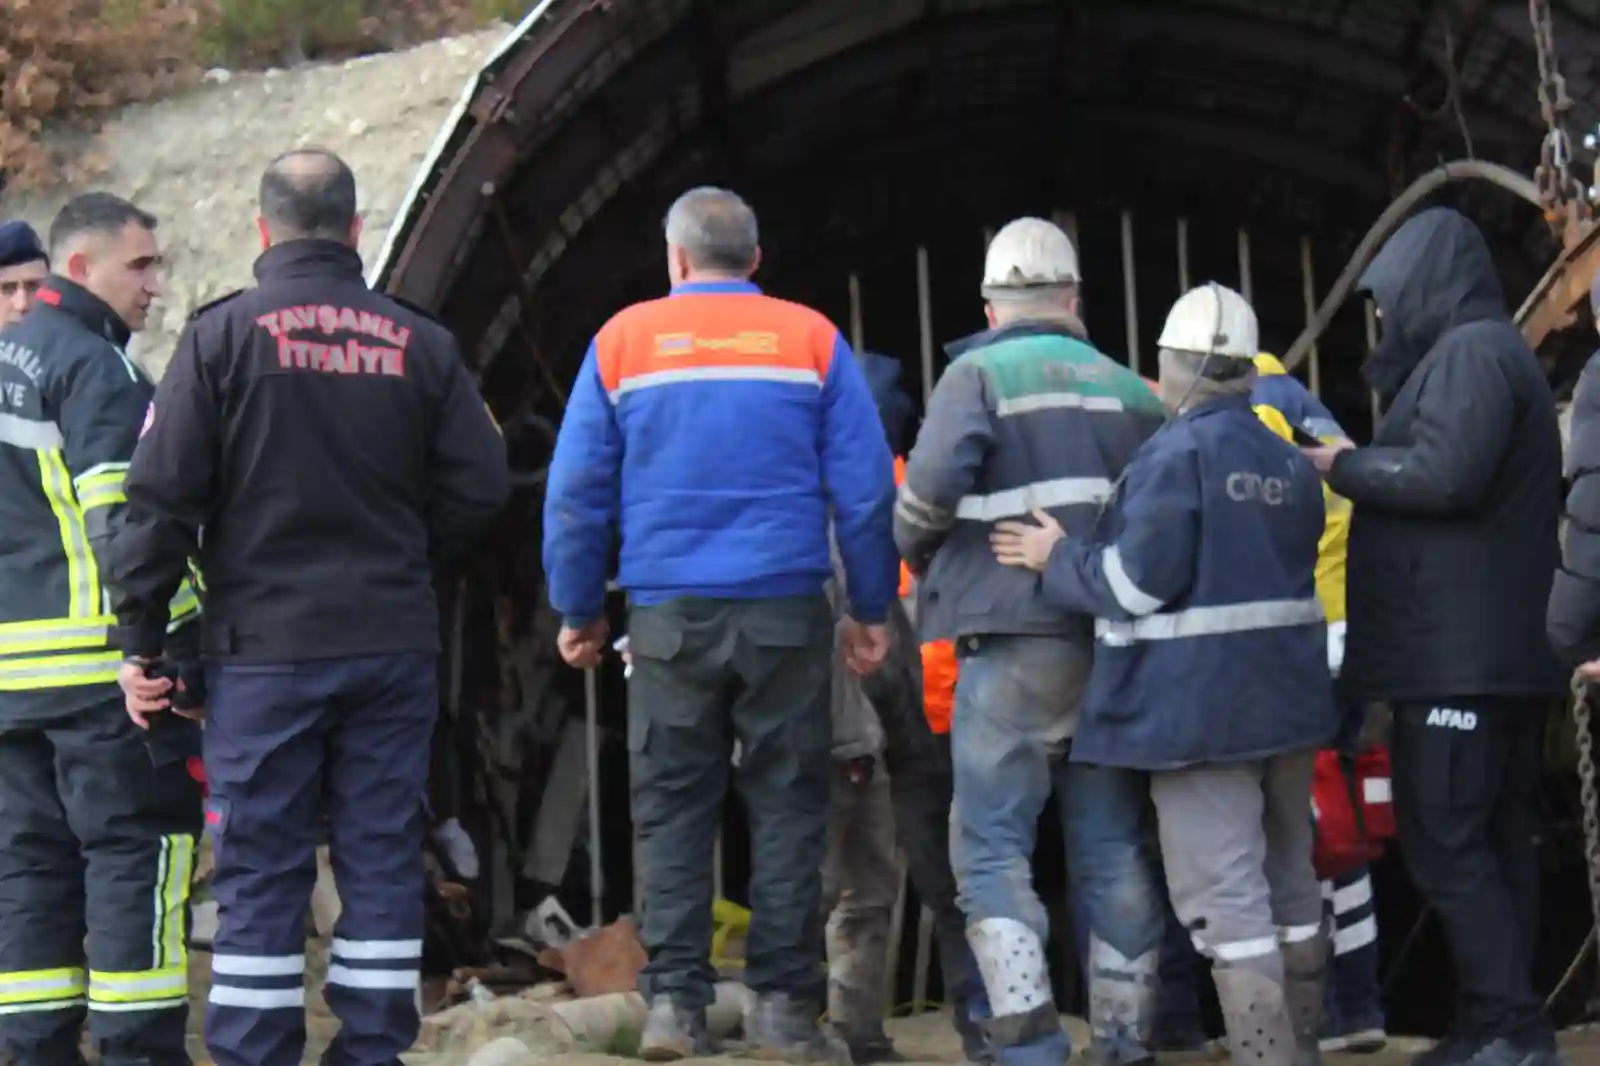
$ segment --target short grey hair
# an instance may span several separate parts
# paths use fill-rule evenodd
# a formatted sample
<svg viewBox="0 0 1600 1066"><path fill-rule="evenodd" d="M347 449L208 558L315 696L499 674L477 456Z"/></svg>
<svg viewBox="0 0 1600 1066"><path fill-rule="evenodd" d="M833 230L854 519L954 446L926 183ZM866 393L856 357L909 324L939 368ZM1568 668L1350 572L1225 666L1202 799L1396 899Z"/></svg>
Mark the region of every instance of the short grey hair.
<svg viewBox="0 0 1600 1066"><path fill-rule="evenodd" d="M759 249L759 234L755 213L741 197L726 189L704 186L687 191L675 201L666 215L664 226L667 244L685 249L692 267L719 272L744 273L754 269Z"/></svg>
<svg viewBox="0 0 1600 1066"><path fill-rule="evenodd" d="M1158 382L1160 398L1169 408L1181 411L1213 397L1251 393L1256 381L1256 371L1252 362L1219 355L1162 348L1158 357L1159 373ZM1234 375L1221 378L1216 377L1217 373Z"/></svg>

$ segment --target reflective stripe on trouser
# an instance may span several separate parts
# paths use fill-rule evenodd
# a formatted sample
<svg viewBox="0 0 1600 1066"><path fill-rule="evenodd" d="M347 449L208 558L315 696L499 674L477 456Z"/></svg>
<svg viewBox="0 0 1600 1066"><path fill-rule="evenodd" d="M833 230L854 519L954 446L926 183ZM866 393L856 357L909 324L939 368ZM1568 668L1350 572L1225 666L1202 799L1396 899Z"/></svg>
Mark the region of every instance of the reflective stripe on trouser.
<svg viewBox="0 0 1600 1066"><path fill-rule="evenodd" d="M435 657L397 655L258 666L215 664L208 667L209 714L204 739L216 862L213 889L220 908L206 1025L206 1043L216 1066L299 1066L304 1050L304 923L316 872L315 852L324 816L342 907L329 962L324 998L342 1024L327 1057L341 1066L391 1066L414 1041L419 1027L417 996L423 929L422 807L437 700Z"/></svg>
<svg viewBox="0 0 1600 1066"><path fill-rule="evenodd" d="M79 1027L87 1014L91 1034L108 1065L140 1060L164 1064L183 1062L188 987L185 930L200 813L198 789L180 763L158 768L117 700L31 726L0 730L0 1052L15 1066L78 1066Z"/></svg>

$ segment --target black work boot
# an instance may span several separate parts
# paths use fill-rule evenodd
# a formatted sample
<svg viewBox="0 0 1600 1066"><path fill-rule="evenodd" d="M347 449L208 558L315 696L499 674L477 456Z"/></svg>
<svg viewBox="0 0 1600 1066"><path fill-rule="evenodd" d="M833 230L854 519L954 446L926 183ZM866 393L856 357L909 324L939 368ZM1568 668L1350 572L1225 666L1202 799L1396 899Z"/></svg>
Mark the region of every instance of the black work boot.
<svg viewBox="0 0 1600 1066"><path fill-rule="evenodd" d="M798 1000L784 993L761 994L745 1020L745 1054L752 1058L783 1061L796 1064L831 1064L835 1066L850 1066L850 1053L844 1043L824 1032L818 1023L820 1011L815 1005Z"/></svg>
<svg viewBox="0 0 1600 1066"><path fill-rule="evenodd" d="M638 1054L643 1061L658 1063L674 1062L686 1058L713 1054L715 1049L709 1035L703 1013L680 1008L667 995L658 995L651 1000L649 1013L640 1038Z"/></svg>
<svg viewBox="0 0 1600 1066"><path fill-rule="evenodd" d="M1562 1066L1563 1060L1553 1039L1522 1040L1503 1037L1495 1039L1483 1046L1465 1062L1465 1066Z"/></svg>
<svg viewBox="0 0 1600 1066"><path fill-rule="evenodd" d="M1462 1066L1485 1046L1482 1040L1458 1030L1446 1033L1434 1046L1411 1058L1410 1066Z"/></svg>
<svg viewBox="0 0 1600 1066"><path fill-rule="evenodd" d="M853 1066L872 1066L883 1063L900 1063L905 1061L904 1056L900 1054L880 1023L836 1023L829 1027L836 1038L844 1043Z"/></svg>

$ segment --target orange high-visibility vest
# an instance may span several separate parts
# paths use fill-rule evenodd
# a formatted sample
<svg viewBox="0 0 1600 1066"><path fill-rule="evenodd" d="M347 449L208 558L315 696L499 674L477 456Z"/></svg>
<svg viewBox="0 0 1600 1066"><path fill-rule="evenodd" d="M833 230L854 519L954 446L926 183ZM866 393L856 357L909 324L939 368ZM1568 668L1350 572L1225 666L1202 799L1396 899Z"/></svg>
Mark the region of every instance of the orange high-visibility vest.
<svg viewBox="0 0 1600 1066"><path fill-rule="evenodd" d="M950 732L955 690L958 676L958 665L953 640L941 640L923 644L920 649L924 676L924 712L931 730L936 734L946 734ZM902 561L899 594L902 600L912 595L914 590L914 579L906 564ZM902 483L905 475L906 464L904 458L895 458L895 477L897 486Z"/></svg>

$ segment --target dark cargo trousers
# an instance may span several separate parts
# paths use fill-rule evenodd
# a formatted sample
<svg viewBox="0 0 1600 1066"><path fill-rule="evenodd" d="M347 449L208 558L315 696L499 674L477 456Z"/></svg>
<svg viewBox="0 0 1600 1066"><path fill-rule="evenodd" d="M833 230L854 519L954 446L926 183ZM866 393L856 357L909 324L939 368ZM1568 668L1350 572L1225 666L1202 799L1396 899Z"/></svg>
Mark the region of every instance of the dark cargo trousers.
<svg viewBox="0 0 1600 1066"><path fill-rule="evenodd" d="M1538 794L1547 706L1541 700L1443 699L1395 706L1392 748L1394 794L1401 852L1414 885L1439 916L1455 961L1458 998L1451 1036L1475 1043L1507 1038L1525 1046L1553 1047L1554 1035L1531 977L1539 923Z"/></svg>
<svg viewBox="0 0 1600 1066"><path fill-rule="evenodd" d="M751 838L750 926L746 946L746 984L761 996L780 993L821 1009L825 991L821 913L822 877L833 776L830 698L835 623L825 596L738 600L687 598L630 609L628 629L633 668L629 691L628 740L632 810L640 866L642 935L649 959L638 981L645 997L668 996L680 1010L702 1011L712 1002L716 975L711 965L714 848L736 738L742 750L736 781L748 813Z"/></svg>
<svg viewBox="0 0 1600 1066"><path fill-rule="evenodd" d="M158 768L144 734L128 720L120 694L88 709L29 724L0 728L0 1053L13 1066L74 1066L81 1063L80 1028L87 1015L91 1037L107 1065L188 1066L185 1044L188 986L186 937L189 891L201 818L200 790L180 759L164 759ZM191 730L189 722L172 722L163 729Z"/></svg>
<svg viewBox="0 0 1600 1066"><path fill-rule="evenodd" d="M322 1059L326 1066L395 1066L419 1033L419 972L424 932L424 797L438 700L436 656L413 654L319 660L275 665L212 665L207 672L210 706L205 741L215 859L213 890L219 906L205 1039L216 1066L299 1066L304 1052L306 922L324 821L341 907L332 942L324 995L342 1027Z"/></svg>

